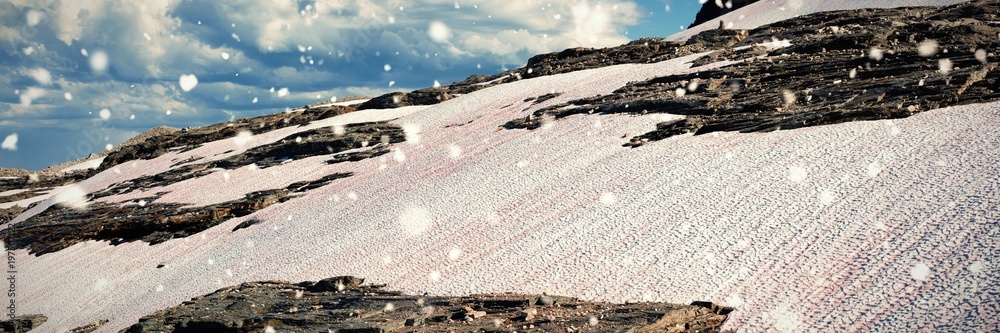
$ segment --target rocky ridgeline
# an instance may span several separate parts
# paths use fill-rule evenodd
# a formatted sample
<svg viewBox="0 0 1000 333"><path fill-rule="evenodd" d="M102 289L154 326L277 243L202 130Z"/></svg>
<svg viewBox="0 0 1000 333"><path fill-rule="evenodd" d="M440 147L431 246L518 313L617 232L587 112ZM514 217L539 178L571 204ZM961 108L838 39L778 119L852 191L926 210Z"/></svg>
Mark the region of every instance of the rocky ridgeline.
<svg viewBox="0 0 1000 333"><path fill-rule="evenodd" d="M704 1L702 7L696 15L695 20L689 27L693 27L703 23L711 21L718 17L758 1L760 0L712 0L708 1Z"/></svg>
<svg viewBox="0 0 1000 333"><path fill-rule="evenodd" d="M432 105L451 99L458 95L465 94L489 87L525 79L622 64L639 63L653 63L693 54L732 46L746 37L745 32L730 30L709 32L684 42L667 41L659 38L643 38L620 46L600 49L588 48L573 48L558 52L537 55L530 58L525 67L507 71L490 76L482 75L473 75L463 81L440 87L422 89L406 93L400 92L389 93L372 99L360 105L357 109L380 109L395 108L414 105Z"/></svg>
<svg viewBox="0 0 1000 333"><path fill-rule="evenodd" d="M337 173L313 181L294 183L284 188L253 192L240 199L211 205L188 207L182 204L157 202L162 193L121 203L107 203L93 200L109 196L162 187L189 179L204 176L222 169L233 169L253 164L260 168L268 168L284 161L322 155L330 155L329 164L361 160L378 156L389 152L389 145L405 141L405 136L401 127L385 122L374 122L343 126L343 134L336 129L326 127L295 134L272 143L252 148L221 160L201 163L194 161L178 161L177 166L165 172L118 183L88 195L86 205L53 205L42 212L0 231L0 237L8 249L28 249L31 254L40 255L57 251L86 240L105 240L115 244L134 241L143 241L154 244L174 238L184 237L210 228L230 219L247 215L274 204L284 202L310 189L326 185L338 179L352 176L348 173ZM11 219L24 209L20 209L0 217ZM239 225L233 231L251 226L252 220Z"/></svg>
<svg viewBox="0 0 1000 333"><path fill-rule="evenodd" d="M314 282L291 283L276 281L252 282L225 288L144 317L123 332L131 333L146 332L270 332L268 328L283 332L572 332L716 332L733 308L717 307L707 302L698 302L689 306L663 303L639 303L617 304L585 301L564 297L543 295L497 294L454 297L404 295L398 292L386 291L382 286L360 285L364 280L346 275Z"/></svg>
<svg viewBox="0 0 1000 333"><path fill-rule="evenodd" d="M509 121L504 127L535 129L544 122L576 114L633 114L664 113L688 116L682 121L659 123L655 130L633 137L626 146L636 147L648 142L686 133L702 134L719 131L762 132L864 120L902 118L924 111L956 105L1000 100L1000 78L995 51L1000 42L1000 1L986 0L944 7L925 7L886 9L867 9L812 14L780 22L749 31L747 37L729 47L714 52L696 61L695 66L726 60L736 64L690 74L666 76L629 84L610 94L577 100L541 109L524 118ZM715 30L696 35L693 40L744 34ZM775 40L787 40L791 46L774 47Z"/></svg>
<svg viewBox="0 0 1000 333"><path fill-rule="evenodd" d="M93 171L94 173L102 171L124 162L140 159L151 159L164 154L169 150L179 148L186 150L194 149L207 142L236 137L238 133L245 131L254 134L262 133L285 127L306 125L310 122L335 116L357 110L354 106L333 106L307 108L300 112L288 112L243 119L196 128L186 128L176 132L158 136L153 139L147 139L140 143L123 148L108 155L99 168Z"/></svg>

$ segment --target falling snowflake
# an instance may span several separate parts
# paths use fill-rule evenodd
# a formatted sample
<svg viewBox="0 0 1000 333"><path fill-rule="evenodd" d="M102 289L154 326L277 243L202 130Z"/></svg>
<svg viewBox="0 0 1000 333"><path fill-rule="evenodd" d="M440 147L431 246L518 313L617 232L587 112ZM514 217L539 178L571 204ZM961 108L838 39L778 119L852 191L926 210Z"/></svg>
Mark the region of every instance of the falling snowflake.
<svg viewBox="0 0 1000 333"><path fill-rule="evenodd" d="M392 68L391 65L387 64L386 63L383 67L383 68L385 72L389 72Z"/></svg>
<svg viewBox="0 0 1000 333"><path fill-rule="evenodd" d="M344 125L342 124L333 124L335 125L331 126L333 130L333 133L338 136L343 135L346 133L346 129Z"/></svg>
<svg viewBox="0 0 1000 333"><path fill-rule="evenodd" d="M105 289L110 283L110 281L102 278L97 280L94 285L93 290L98 291Z"/></svg>
<svg viewBox="0 0 1000 333"><path fill-rule="evenodd" d="M288 95L289 93L289 92L288 88L282 88L277 91L278 97L283 97Z"/></svg>
<svg viewBox="0 0 1000 333"><path fill-rule="evenodd" d="M448 254L448 258L453 261L457 260L461 255L462 254L462 250L456 247L451 249Z"/></svg>
<svg viewBox="0 0 1000 333"><path fill-rule="evenodd" d="M63 206L78 209L86 207L87 203L87 192L77 185L71 185L54 196L54 203Z"/></svg>
<svg viewBox="0 0 1000 333"><path fill-rule="evenodd" d="M405 124L401 127L403 127L404 132L407 143L414 145L419 144L421 140L421 126L417 124Z"/></svg>
<svg viewBox="0 0 1000 333"><path fill-rule="evenodd" d="M881 49L874 47L869 50L869 58L876 61L880 61L884 58L884 53Z"/></svg>
<svg viewBox="0 0 1000 333"><path fill-rule="evenodd" d="M953 64L950 59L944 58L943 59L939 59L938 62L939 72L946 75L950 73L953 68Z"/></svg>
<svg viewBox="0 0 1000 333"><path fill-rule="evenodd" d="M687 92L686 89L682 88L678 88L675 90L675 94L679 97L681 97L685 96L686 92Z"/></svg>
<svg viewBox="0 0 1000 333"><path fill-rule="evenodd" d="M430 213L426 208L413 206L405 209L399 216L399 222L400 226L407 235L414 236L419 234L427 230L432 222Z"/></svg>
<svg viewBox="0 0 1000 333"><path fill-rule="evenodd" d="M222 52L221 55L222 59L227 60L231 57L230 56L229 53L225 52Z"/></svg>
<svg viewBox="0 0 1000 333"><path fill-rule="evenodd" d="M438 80L435 80L433 83L433 87L435 88L439 88L441 85Z"/></svg>
<svg viewBox="0 0 1000 333"><path fill-rule="evenodd" d="M18 133L12 133L6 137L0 145L0 149L12 151L16 151L18 149L17 145L18 141Z"/></svg>
<svg viewBox="0 0 1000 333"><path fill-rule="evenodd" d="M598 325L599 321L597 317L593 316L589 316L588 320L588 324L591 326L595 326Z"/></svg>
<svg viewBox="0 0 1000 333"><path fill-rule="evenodd" d="M460 157L462 153L462 148L454 144L450 144L448 147L448 152L449 156L453 159L456 159Z"/></svg>
<svg viewBox="0 0 1000 333"><path fill-rule="evenodd" d="M89 62L91 69L95 72L101 73L106 71L109 63L108 57L106 53L102 51L95 51L89 58ZM86 53L86 51L83 52Z"/></svg>
<svg viewBox="0 0 1000 333"><path fill-rule="evenodd" d="M440 21L433 21L430 25L428 29L428 35L436 42L442 43L447 42L450 35L450 31L449 27Z"/></svg>
<svg viewBox="0 0 1000 333"><path fill-rule="evenodd" d="M910 274L913 279L920 281L925 281L931 274L930 268L927 264L923 263L918 263L911 269Z"/></svg>
<svg viewBox="0 0 1000 333"><path fill-rule="evenodd" d="M874 162L869 164L866 168L866 173L870 178L874 178L878 176L881 172L882 171L882 167L876 162Z"/></svg>
<svg viewBox="0 0 1000 333"><path fill-rule="evenodd" d="M800 183L805 180L809 172L804 168L797 166L790 166L789 169L787 179L794 183Z"/></svg>
<svg viewBox="0 0 1000 333"><path fill-rule="evenodd" d="M687 89L687 91L690 92L694 92L698 89L699 85L699 83L697 80L693 80L688 84Z"/></svg>
<svg viewBox="0 0 1000 333"><path fill-rule="evenodd" d="M188 92L195 88L198 84L198 80L196 76L192 74L186 74L179 77L179 85L184 92Z"/></svg>
<svg viewBox="0 0 1000 333"><path fill-rule="evenodd" d="M967 268L973 273L979 273L983 270L984 266L982 261L975 261Z"/></svg>
<svg viewBox="0 0 1000 333"><path fill-rule="evenodd" d="M156 292L163 292L165 288L164 289L164 285L160 284L162 285L157 285L155 289Z"/></svg>
<svg viewBox="0 0 1000 333"><path fill-rule="evenodd" d="M740 295L734 294L732 294L725 299L726 305L733 307L738 307L744 304L744 299L739 296Z"/></svg>
<svg viewBox="0 0 1000 333"><path fill-rule="evenodd" d="M64 92L64 97L67 101L71 101L73 98L72 94L68 92L66 92L65 94Z"/></svg>
<svg viewBox="0 0 1000 333"><path fill-rule="evenodd" d="M389 302L385 305L384 310L386 312L391 312L395 310L395 307L393 303Z"/></svg>
<svg viewBox="0 0 1000 333"><path fill-rule="evenodd" d="M938 47L938 43L934 40L926 40L919 43L917 49L918 47L918 54L922 57L930 57L934 56L937 52Z"/></svg>
<svg viewBox="0 0 1000 333"><path fill-rule="evenodd" d="M237 133L237 134L233 139L234 144L237 146L242 146L246 144L250 141L252 140L253 136L249 131L241 131Z"/></svg>
<svg viewBox="0 0 1000 333"><path fill-rule="evenodd" d="M983 64L987 64L988 63L987 54L986 50L982 49L977 49L975 52L975 57L979 62Z"/></svg>
<svg viewBox="0 0 1000 333"><path fill-rule="evenodd" d="M602 204L607 205L611 205L615 203L617 199L613 193L609 193L607 192L601 194L599 199Z"/></svg>
<svg viewBox="0 0 1000 333"><path fill-rule="evenodd" d="M797 99L795 93L789 90L782 90L782 97L786 105L788 105L795 104Z"/></svg>
<svg viewBox="0 0 1000 333"><path fill-rule="evenodd" d="M821 191L818 197L819 200L822 205L829 205L833 203L835 199L835 195L831 191L825 190Z"/></svg>
<svg viewBox="0 0 1000 333"><path fill-rule="evenodd" d="M105 108L99 111L99 115L102 120L106 120L110 119L111 115L110 111L107 109Z"/></svg>
<svg viewBox="0 0 1000 333"><path fill-rule="evenodd" d="M774 326L777 331L784 332L793 332L800 331L803 324L801 314L791 309L791 306L787 304L782 304L775 310L773 316L776 320Z"/></svg>
<svg viewBox="0 0 1000 333"><path fill-rule="evenodd" d="M400 149L394 149L393 158L396 162L401 163L402 163L406 160L406 156L404 152Z"/></svg>

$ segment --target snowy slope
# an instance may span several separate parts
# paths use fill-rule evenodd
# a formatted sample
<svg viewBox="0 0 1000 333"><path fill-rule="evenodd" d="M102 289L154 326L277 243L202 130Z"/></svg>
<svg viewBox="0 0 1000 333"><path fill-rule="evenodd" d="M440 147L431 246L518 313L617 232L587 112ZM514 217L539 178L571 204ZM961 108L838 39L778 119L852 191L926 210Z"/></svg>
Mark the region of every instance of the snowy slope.
<svg viewBox="0 0 1000 333"><path fill-rule="evenodd" d="M867 8L890 8L912 6L924 6L947 5L965 2L970 0L826 0L819 1L801 0L761 0L707 22L667 37L667 40L676 41L684 41L702 31L719 28L719 21L726 21L727 27L737 29L752 29L764 25L804 15L818 12Z"/></svg>
<svg viewBox="0 0 1000 333"><path fill-rule="evenodd" d="M348 170L356 175L190 237L150 246L139 241L116 246L91 241L38 257L16 250L22 281L47 281L19 285L19 312L45 314L50 318L38 332L62 331L101 319L112 319L101 331L118 331L144 315L222 287L252 280L314 280L349 273L411 293L463 294L499 291L544 292L599 300L687 302L706 299L738 307L727 325L746 331L907 331L949 323L960 329L996 330L1000 302L988 292L997 290L1000 183L1000 102L930 111L896 121L862 122L767 133L682 136L631 149L620 147L629 135L644 132L669 116L571 116L534 131L496 129L503 122L549 105L611 91L630 81L694 70L686 64L698 55L656 64L623 65L525 80L492 87L430 107L350 113L301 128L286 128L255 136L238 146L228 138L188 152L174 153L108 170L74 187L83 191L96 191L115 181L161 171L173 163L194 156L213 159L314 127L391 118L409 131L411 142L397 144L395 153L357 162L325 166L321 155L262 170L243 168L187 181L169 189L179 192L163 200L200 205L285 183ZM558 91L561 96L532 107L524 99ZM234 232L230 229L249 217L265 222ZM17 220L44 209L35 207Z"/></svg>

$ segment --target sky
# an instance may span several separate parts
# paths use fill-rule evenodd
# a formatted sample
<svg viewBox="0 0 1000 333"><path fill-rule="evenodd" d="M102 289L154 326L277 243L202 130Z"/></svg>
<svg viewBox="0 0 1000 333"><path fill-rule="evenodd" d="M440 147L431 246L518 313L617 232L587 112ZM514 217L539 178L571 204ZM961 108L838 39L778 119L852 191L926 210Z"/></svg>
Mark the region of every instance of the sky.
<svg viewBox="0 0 1000 333"><path fill-rule="evenodd" d="M613 47L641 37L667 37L690 24L701 5L700 0L541 0L472 1L434 0L408 1L392 0L143 0L2 0L0 8L0 167L35 170L103 151L155 126L165 125L175 127L199 126L273 113L315 102L360 95L374 96L393 91L406 91L463 80L472 74L491 74L523 66L529 56L574 47Z"/></svg>

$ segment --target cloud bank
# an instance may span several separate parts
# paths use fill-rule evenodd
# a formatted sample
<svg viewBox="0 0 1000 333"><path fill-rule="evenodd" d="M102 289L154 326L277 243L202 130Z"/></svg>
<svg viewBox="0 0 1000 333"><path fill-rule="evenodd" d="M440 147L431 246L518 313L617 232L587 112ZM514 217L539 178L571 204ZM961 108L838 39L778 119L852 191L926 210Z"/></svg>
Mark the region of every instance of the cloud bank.
<svg viewBox="0 0 1000 333"><path fill-rule="evenodd" d="M601 47L627 43L626 28L639 22L643 15L641 7L633 1L498 1L242 0L225 1L183 0L124 1L120 0L11 0L0 5L0 138L18 132L18 150L0 150L0 167L39 168L99 151L152 127L200 125L274 112L321 100L354 95L377 95L393 90L407 90L464 79L470 73L491 73L520 66L532 55L580 46ZM99 116L102 108L111 112L106 120Z"/></svg>

